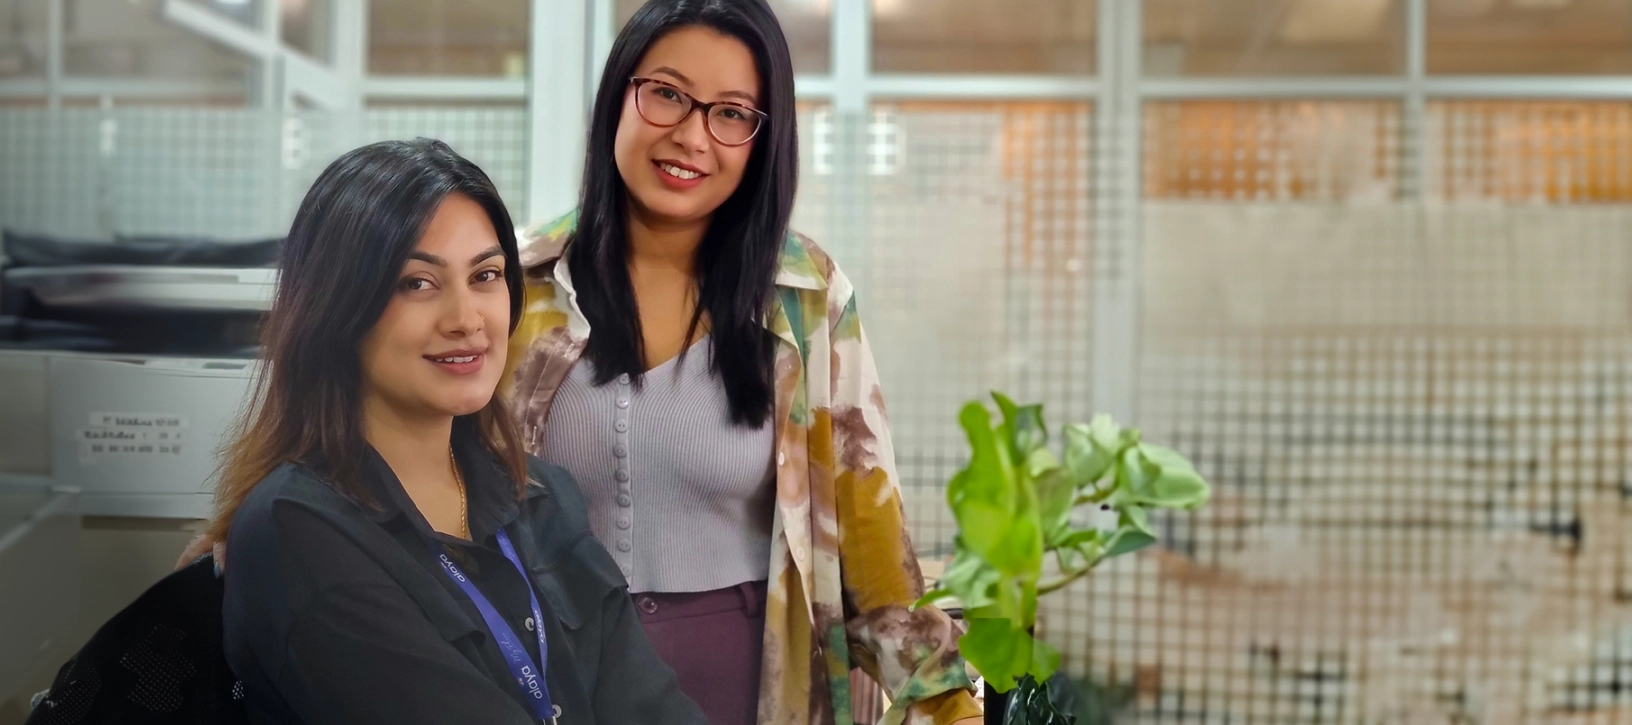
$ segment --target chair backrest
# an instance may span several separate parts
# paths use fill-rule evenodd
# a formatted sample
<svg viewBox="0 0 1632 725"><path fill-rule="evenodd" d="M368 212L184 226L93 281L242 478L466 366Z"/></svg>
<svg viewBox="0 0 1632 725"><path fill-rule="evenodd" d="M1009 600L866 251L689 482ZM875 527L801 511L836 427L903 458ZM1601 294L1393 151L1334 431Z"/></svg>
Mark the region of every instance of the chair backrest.
<svg viewBox="0 0 1632 725"><path fill-rule="evenodd" d="M247 724L242 685L227 666L223 650L221 610L223 589L209 557L204 558L164 578L101 627L87 644L60 670L51 688L35 704L26 725L69 725L110 722L163 725L218 723L225 725Z"/></svg>

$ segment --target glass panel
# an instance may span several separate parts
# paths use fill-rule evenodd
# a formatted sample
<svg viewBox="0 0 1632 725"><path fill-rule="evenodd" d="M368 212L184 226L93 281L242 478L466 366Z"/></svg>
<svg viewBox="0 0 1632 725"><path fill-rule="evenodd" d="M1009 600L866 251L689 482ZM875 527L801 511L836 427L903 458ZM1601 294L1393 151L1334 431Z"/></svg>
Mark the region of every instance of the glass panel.
<svg viewBox="0 0 1632 725"><path fill-rule="evenodd" d="M1487 200L1513 202L1632 202L1632 130L1632 103L1612 102L1532 101L1443 101L1428 104L1425 169L1426 187L1431 195L1441 200Z"/></svg>
<svg viewBox="0 0 1632 725"><path fill-rule="evenodd" d="M1453 2L1428 2L1427 72L1441 74L1632 74L1632 3L1627 0L1457 0Z"/></svg>
<svg viewBox="0 0 1632 725"><path fill-rule="evenodd" d="M1336 102L1312 101L1182 101L1146 104L1145 113L1145 196L1151 198L1295 200L1388 199L1398 194L1399 103L1378 101Z"/></svg>
<svg viewBox="0 0 1632 725"><path fill-rule="evenodd" d="M216 81L237 85L240 89L253 64L247 59L162 19L156 2L131 3L127 0L64 0L64 68L68 75L179 80Z"/></svg>
<svg viewBox="0 0 1632 725"><path fill-rule="evenodd" d="M914 545L927 557L947 553L952 531L943 486L967 457L967 445L955 419L961 405L996 388L1027 401L1047 401L1051 420L1088 420L1095 258L1091 201L1093 108L1087 103L977 102L879 103L865 113L845 114L820 105L801 112L802 174L795 225L831 253L857 287L862 315L879 367Z"/></svg>
<svg viewBox="0 0 1632 725"><path fill-rule="evenodd" d="M0 0L0 78L37 77L43 76L45 72L48 14L47 0Z"/></svg>
<svg viewBox="0 0 1632 725"><path fill-rule="evenodd" d="M546 221L570 210L564 209L528 211L526 160L527 117L526 106L518 104L443 104L417 107L409 105L371 106L364 115L364 142L421 137L436 138L448 144L456 151L481 167L489 176L505 202L516 224L525 225ZM338 149L335 156L349 149Z"/></svg>
<svg viewBox="0 0 1632 725"><path fill-rule="evenodd" d="M280 7L281 37L284 43L308 55L321 60L331 60L330 36L331 0L282 0Z"/></svg>
<svg viewBox="0 0 1632 725"><path fill-rule="evenodd" d="M1087 648L1095 695L1125 698L1119 722L1258 724L1384 722L1468 722L1496 719L1511 723L1622 722L1628 714L1632 632L1620 612L1632 588L1627 561L1626 442L1632 371L1632 203L1632 102L1432 102L1424 132L1429 201L1306 197L1288 190L1264 199L1147 196L1139 210L1141 256L1137 386L1142 439L1177 447L1211 480L1214 496L1203 510L1151 520L1166 548L1115 559L1069 590L1089 605L1043 621L1064 642ZM1379 109L1311 101L1311 121L1283 121L1270 158L1293 168L1344 164L1331 150L1372 146ZM1146 110L1147 126L1180 126L1199 109L1161 104ZM1215 121L1198 132L1227 157L1246 144ZM1327 186L1372 184L1376 172L1354 164ZM1146 134L1153 156L1182 134ZM1212 115L1257 116L1253 105L1228 104ZM1512 628L1511 608L1548 601ZM1209 178L1220 162L1192 162ZM1187 175L1185 161L1161 166Z"/></svg>
<svg viewBox="0 0 1632 725"><path fill-rule="evenodd" d="M1095 67L1095 31L1097 12L1095 0L1010 0L1002 3L985 0L873 0L873 65L880 72L921 73L990 73L1091 74Z"/></svg>
<svg viewBox="0 0 1632 725"><path fill-rule="evenodd" d="M291 216L280 213L277 154L282 118L260 110L187 107L131 108L122 103L110 111L94 108L0 111L0 216L9 226L71 237L108 239L116 235L194 235L229 240L266 238L287 233Z"/></svg>
<svg viewBox="0 0 1632 725"><path fill-rule="evenodd" d="M343 153L365 142L423 136L442 139L488 172L519 224L545 220L566 210L542 210L535 217L526 210L526 110L523 104L440 104L436 106L369 107L357 115L326 112L274 112L252 108L133 108L122 102L110 111L97 108L0 108L0 219L6 227L79 238L110 238L114 235L195 235L229 240L262 239L287 233L294 211L321 170Z"/></svg>
<svg viewBox="0 0 1632 725"><path fill-rule="evenodd" d="M820 74L829 72L831 65L831 0L769 0L769 4L781 23L789 45L795 72L802 74ZM647 0L615 0L614 28L620 30Z"/></svg>
<svg viewBox="0 0 1632 725"><path fill-rule="evenodd" d="M1403 72L1404 2L1395 0L1145 0L1143 71L1150 76L1226 76L1392 74Z"/></svg>
<svg viewBox="0 0 1632 725"><path fill-rule="evenodd" d="M390 75L435 75L521 78L526 76L529 26L529 3L525 0L373 0L369 7L369 72Z"/></svg>
<svg viewBox="0 0 1632 725"><path fill-rule="evenodd" d="M261 27L261 3L275 0L181 0L189 4L199 6L211 12L252 28Z"/></svg>

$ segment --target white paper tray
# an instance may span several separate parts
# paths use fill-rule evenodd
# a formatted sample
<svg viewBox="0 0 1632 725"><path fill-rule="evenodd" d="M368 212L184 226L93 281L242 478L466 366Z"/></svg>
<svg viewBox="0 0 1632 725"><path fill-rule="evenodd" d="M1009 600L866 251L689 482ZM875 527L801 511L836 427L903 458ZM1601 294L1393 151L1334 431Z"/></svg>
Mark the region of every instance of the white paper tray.
<svg viewBox="0 0 1632 725"><path fill-rule="evenodd" d="M249 311L263 311L270 308L276 286L277 270L268 268L246 269L116 266L76 266L45 268L17 268L5 273L5 284L29 289L40 303L50 307L67 308Z"/></svg>

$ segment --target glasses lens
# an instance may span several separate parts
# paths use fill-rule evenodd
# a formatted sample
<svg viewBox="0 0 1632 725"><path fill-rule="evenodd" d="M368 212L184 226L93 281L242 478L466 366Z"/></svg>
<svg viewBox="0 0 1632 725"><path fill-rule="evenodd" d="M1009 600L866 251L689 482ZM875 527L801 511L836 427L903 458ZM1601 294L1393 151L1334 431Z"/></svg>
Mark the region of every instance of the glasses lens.
<svg viewBox="0 0 1632 725"><path fill-rule="evenodd" d="M679 123L690 108L690 98L677 89L658 82L641 83L637 91L637 109L646 120L654 124L667 126Z"/></svg>
<svg viewBox="0 0 1632 725"><path fill-rule="evenodd" d="M762 120L760 115L744 108L727 105L712 108L708 121L712 132L720 142L729 145L742 144L753 138L757 132Z"/></svg>

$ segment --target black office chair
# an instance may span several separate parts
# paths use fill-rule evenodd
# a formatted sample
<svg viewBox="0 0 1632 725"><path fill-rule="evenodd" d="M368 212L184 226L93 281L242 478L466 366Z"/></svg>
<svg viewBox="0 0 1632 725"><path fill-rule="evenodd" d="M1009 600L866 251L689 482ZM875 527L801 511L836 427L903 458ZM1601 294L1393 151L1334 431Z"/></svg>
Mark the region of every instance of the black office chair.
<svg viewBox="0 0 1632 725"><path fill-rule="evenodd" d="M223 650L221 609L224 588L213 572L213 561L207 556L164 578L106 623L75 656L60 669L51 689L37 697L26 725L74 725L84 723L119 723L133 725L236 724L248 722L243 703L243 688L226 663Z"/></svg>

